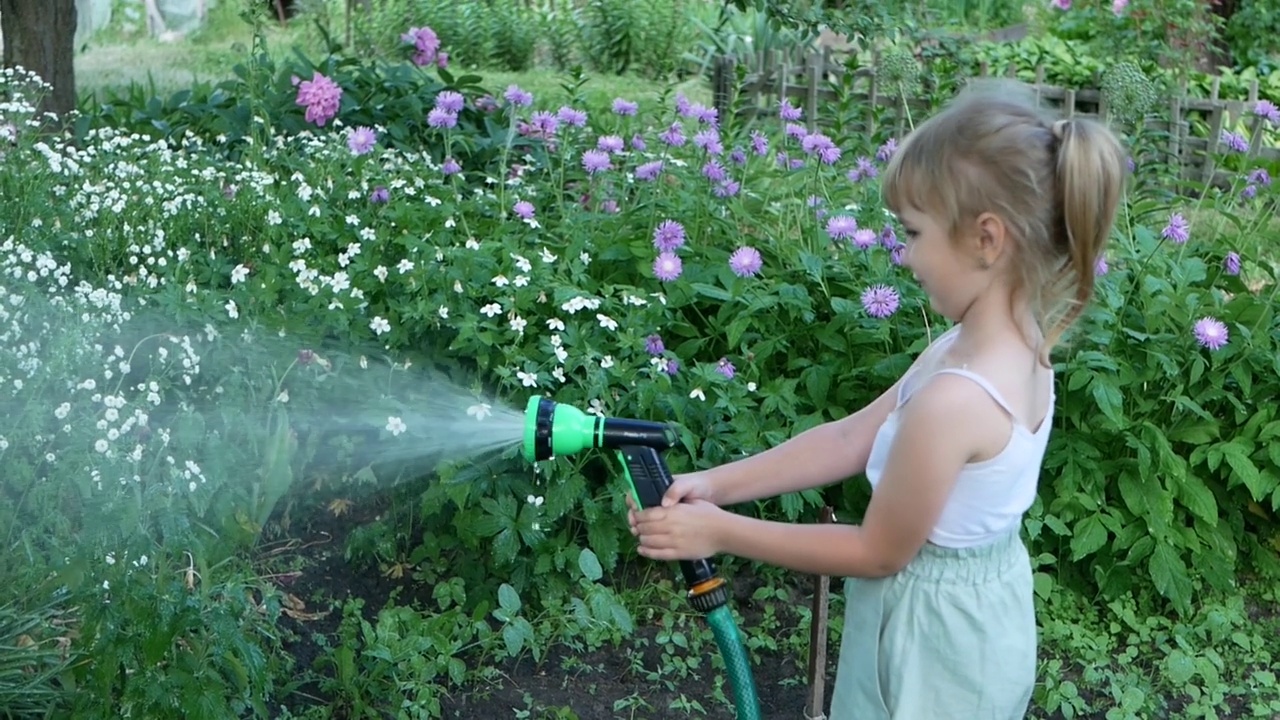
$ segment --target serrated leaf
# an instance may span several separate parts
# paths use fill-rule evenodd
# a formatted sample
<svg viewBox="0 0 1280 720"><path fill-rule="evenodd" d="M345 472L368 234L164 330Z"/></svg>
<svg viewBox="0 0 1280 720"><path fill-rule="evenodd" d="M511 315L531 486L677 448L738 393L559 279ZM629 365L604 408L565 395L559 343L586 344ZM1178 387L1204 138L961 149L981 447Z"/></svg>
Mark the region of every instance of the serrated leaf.
<svg viewBox="0 0 1280 720"><path fill-rule="evenodd" d="M1126 471L1121 473L1117 480L1117 485L1125 504L1134 515L1147 520L1153 531L1161 532L1172 524L1173 516L1173 500L1171 494L1165 490L1159 475L1154 473L1145 474Z"/></svg>
<svg viewBox="0 0 1280 720"><path fill-rule="evenodd" d="M494 557L499 565L507 564L514 560L518 552L519 542L517 533L512 528L504 528L499 534L495 536L493 543Z"/></svg>
<svg viewBox="0 0 1280 720"><path fill-rule="evenodd" d="M597 557L593 551L589 548L585 548L580 552L578 560L579 568L588 581L594 582L599 581L603 575L603 570Z"/></svg>
<svg viewBox="0 0 1280 720"><path fill-rule="evenodd" d="M1219 511L1215 496L1201 478L1193 474L1185 474L1175 486L1175 491L1180 502L1194 515L1214 526L1218 523Z"/></svg>
<svg viewBox="0 0 1280 720"><path fill-rule="evenodd" d="M1109 420L1117 426L1123 426L1122 411L1122 395L1118 388L1102 377L1098 375L1090 385L1091 394L1099 409Z"/></svg>
<svg viewBox="0 0 1280 720"><path fill-rule="evenodd" d="M1249 456L1249 449L1234 441L1220 445L1223 459L1231 469L1233 477L1244 483L1249 490L1253 499L1257 502L1267 497L1275 485L1275 478L1262 475Z"/></svg>
<svg viewBox="0 0 1280 720"><path fill-rule="evenodd" d="M1159 539L1148 564L1150 574L1158 591L1173 603L1176 608L1184 614L1189 611L1192 586L1184 560L1168 539Z"/></svg>
<svg viewBox="0 0 1280 720"><path fill-rule="evenodd" d="M1092 554L1105 545L1108 535L1107 531L1098 515L1091 515L1076 524L1071 542L1072 560L1078 560Z"/></svg>

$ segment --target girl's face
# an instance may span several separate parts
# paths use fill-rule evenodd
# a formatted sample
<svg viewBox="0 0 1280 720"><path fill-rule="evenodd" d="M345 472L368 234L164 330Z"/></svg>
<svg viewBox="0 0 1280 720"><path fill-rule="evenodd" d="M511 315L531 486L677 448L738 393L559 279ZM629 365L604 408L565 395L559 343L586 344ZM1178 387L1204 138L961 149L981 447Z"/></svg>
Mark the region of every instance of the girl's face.
<svg viewBox="0 0 1280 720"><path fill-rule="evenodd" d="M979 293L979 272L975 265L974 258L963 253L949 235L947 224L925 212L912 208L906 208L898 215L908 239L903 259L904 266L911 270L930 300L933 309L954 322L960 320Z"/></svg>

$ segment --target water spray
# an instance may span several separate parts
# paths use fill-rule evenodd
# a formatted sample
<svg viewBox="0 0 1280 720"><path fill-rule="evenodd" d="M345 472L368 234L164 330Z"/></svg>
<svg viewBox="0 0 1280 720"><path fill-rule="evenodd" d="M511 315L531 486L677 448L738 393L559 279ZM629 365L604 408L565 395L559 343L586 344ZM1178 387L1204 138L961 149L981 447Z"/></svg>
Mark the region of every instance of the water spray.
<svg viewBox="0 0 1280 720"><path fill-rule="evenodd" d="M576 408L560 404L541 396L532 396L526 405L523 444L523 455L530 463L591 449L612 450L617 454L637 507L648 508L659 506L665 493L675 481L661 453L677 445L678 439L675 427L668 423L590 415ZM722 655L731 683L738 720L759 720L760 714L753 676L737 626L727 606L729 595L727 582L719 576L711 558L680 561L690 605L706 617Z"/></svg>

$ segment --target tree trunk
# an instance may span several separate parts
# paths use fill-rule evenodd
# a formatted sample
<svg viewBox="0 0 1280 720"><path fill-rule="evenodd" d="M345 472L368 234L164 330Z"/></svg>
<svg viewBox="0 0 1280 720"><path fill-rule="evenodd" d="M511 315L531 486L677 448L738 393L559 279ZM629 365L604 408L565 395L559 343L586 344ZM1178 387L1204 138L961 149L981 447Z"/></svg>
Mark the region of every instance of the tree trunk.
<svg viewBox="0 0 1280 720"><path fill-rule="evenodd" d="M74 40L77 24L76 0L0 0L0 31L3 35L3 65L7 68L18 66L37 74L54 89L43 98L40 107L41 112L53 112L62 117L76 108L77 100L74 72Z"/></svg>

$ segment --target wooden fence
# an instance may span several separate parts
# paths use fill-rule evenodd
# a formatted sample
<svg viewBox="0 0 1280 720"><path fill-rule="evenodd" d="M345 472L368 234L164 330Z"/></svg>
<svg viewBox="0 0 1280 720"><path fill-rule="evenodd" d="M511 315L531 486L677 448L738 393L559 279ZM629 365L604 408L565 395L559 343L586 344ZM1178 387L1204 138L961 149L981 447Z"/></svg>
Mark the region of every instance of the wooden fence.
<svg viewBox="0 0 1280 720"><path fill-rule="evenodd" d="M749 66L741 68L735 57L719 56L713 70L713 101L722 118L736 108L739 118L776 117L778 102L785 96L804 111L804 121L811 130L829 124L835 107L855 108L856 117L844 116L845 130L872 134L886 122L894 124L894 136L901 137L908 128L909 118L918 122L932 107L927 99L903 96L880 85L873 65L869 67L852 67L852 60L836 61L830 48L806 54L797 63L795 54L764 53L754 56ZM1258 100L1258 83L1253 81L1246 101L1219 98L1219 79L1215 78L1209 98L1189 96L1184 85L1174 97L1153 109L1143 121L1146 130L1159 140L1152 151L1159 157L1141 156L1139 162L1157 161L1178 169L1181 179L1202 182L1223 182L1223 176L1216 164L1217 155L1226 150L1221 131L1243 125L1251 159L1280 161L1280 148L1263 146L1266 121L1250 112ZM1055 108L1066 117L1110 118L1102 91L1090 88L1075 89L1046 84L1043 66L1028 85L1041 105ZM983 66L979 76L992 77L987 67Z"/></svg>

